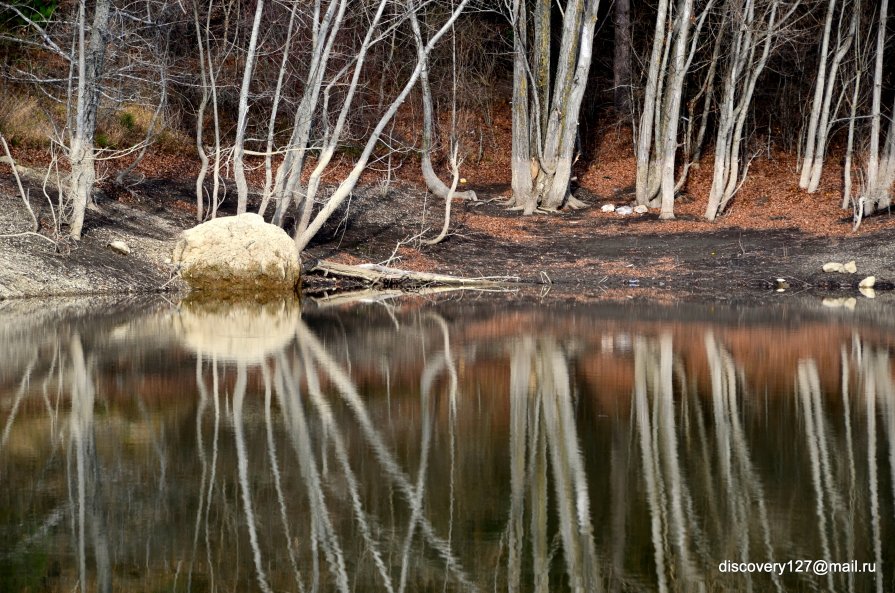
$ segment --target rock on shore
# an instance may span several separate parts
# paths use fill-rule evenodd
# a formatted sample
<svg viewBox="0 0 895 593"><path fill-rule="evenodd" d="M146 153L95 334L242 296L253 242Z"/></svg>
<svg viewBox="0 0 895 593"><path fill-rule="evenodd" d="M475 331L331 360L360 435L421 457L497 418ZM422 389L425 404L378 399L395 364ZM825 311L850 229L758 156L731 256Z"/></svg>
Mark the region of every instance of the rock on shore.
<svg viewBox="0 0 895 593"><path fill-rule="evenodd" d="M193 289L218 292L271 291L292 291L298 283L300 272L300 265L295 243L283 229L265 222L259 214L247 213L238 216L218 218L204 223L183 232L174 249L173 262L179 268L181 276Z"/></svg>

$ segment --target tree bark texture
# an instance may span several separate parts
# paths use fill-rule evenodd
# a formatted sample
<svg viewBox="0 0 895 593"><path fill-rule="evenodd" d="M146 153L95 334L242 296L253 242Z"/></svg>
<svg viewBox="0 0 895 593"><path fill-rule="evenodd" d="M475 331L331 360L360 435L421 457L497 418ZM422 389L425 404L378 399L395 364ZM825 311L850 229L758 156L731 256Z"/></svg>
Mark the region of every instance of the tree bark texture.
<svg viewBox="0 0 895 593"><path fill-rule="evenodd" d="M91 199L96 176L94 139L96 127L97 111L99 107L101 92L101 81L108 33L107 32L110 10L110 0L97 0L95 4L92 24L90 31L89 46L86 39L86 0L81 0L79 4L77 73L78 80L75 125L71 138L70 153L71 175L69 185L69 195L73 210L70 223L70 236L77 241L81 238L86 210Z"/></svg>
<svg viewBox="0 0 895 593"><path fill-rule="evenodd" d="M632 59L632 48L633 44L630 13L630 0L615 0L614 7L614 39L615 37L613 63L614 101L615 109L624 120L632 120L633 116Z"/></svg>
<svg viewBox="0 0 895 593"><path fill-rule="evenodd" d="M264 5L264 0L257 0L252 30L243 70L243 76L239 98L238 117L235 142L233 152L234 175L237 188L237 214L244 214L247 208L248 186L244 169L244 147L245 133L247 122L250 84L255 61L258 36Z"/></svg>
<svg viewBox="0 0 895 593"><path fill-rule="evenodd" d="M514 201L516 207L529 215L538 207L548 210L555 210L572 203L569 189L572 173L579 115L590 68L595 24L599 0L568 0L562 15L562 31L556 60L550 60L549 3L539 2L533 17L535 47L528 47L528 16L522 0L514 3L513 19L514 39L513 152L512 166ZM555 72L551 72L550 64L555 64Z"/></svg>

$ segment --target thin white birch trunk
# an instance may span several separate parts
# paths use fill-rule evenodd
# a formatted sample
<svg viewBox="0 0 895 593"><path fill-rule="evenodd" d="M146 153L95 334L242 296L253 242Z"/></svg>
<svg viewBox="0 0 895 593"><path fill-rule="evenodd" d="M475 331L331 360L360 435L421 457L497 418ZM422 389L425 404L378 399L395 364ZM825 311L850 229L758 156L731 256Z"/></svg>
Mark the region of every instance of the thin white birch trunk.
<svg viewBox="0 0 895 593"><path fill-rule="evenodd" d="M383 115L370 135L362 153L346 179L342 182L313 219L306 224L301 222L296 231L296 245L300 253L323 225L351 193L365 168L370 157L383 131L406 99L419 77L423 64L418 60L413 72L402 90ZM430 53L437 43L450 28L466 7L470 0L461 0L447 21L430 40L425 49L426 56ZM305 201L313 199L310 181ZM323 172L315 170L317 182ZM310 202L306 202L308 206L307 211L310 216Z"/></svg>
<svg viewBox="0 0 895 593"><path fill-rule="evenodd" d="M88 47L86 36L86 0L80 0L79 4L77 32L78 40L76 113L70 148L70 157L71 173L68 192L73 211L70 222L70 236L76 240L80 240L82 234L86 210L91 199L95 180L95 164L94 141L97 114L101 92L100 79L102 75L108 34L107 29L110 11L110 0L96 0Z"/></svg>
<svg viewBox="0 0 895 593"><path fill-rule="evenodd" d="M321 18L320 13L320 0L316 0L315 5L311 57L304 92L294 116L292 135L287 145L283 161L277 170L274 183L273 197L277 203L272 223L282 225L285 214L295 195L296 189L300 182L314 114L317 108L323 81L337 35L343 23L348 0L332 0Z"/></svg>
<svg viewBox="0 0 895 593"><path fill-rule="evenodd" d="M205 45L199 21L198 6L198 0L193 5L194 26L196 31L196 38L199 51L200 73L202 95L196 116L196 122L195 139L197 151L200 161L200 167L196 181L196 218L200 223L204 217L204 182L209 166L209 159L205 150L203 138L205 123L205 112L209 99L209 84L206 64ZM208 7L209 13L214 2L210 1Z"/></svg>
<svg viewBox="0 0 895 593"><path fill-rule="evenodd" d="M265 183L262 194L262 199L258 211L259 215L264 216L272 194L273 173L272 168L272 160L274 148L274 140L276 123L285 75L289 59L292 41L292 36L299 0L293 0L287 30L287 34L273 98L268 126L268 134L266 146L266 153L264 158L265 174Z"/></svg>
<svg viewBox="0 0 895 593"><path fill-rule="evenodd" d="M658 188L659 175L656 174L654 162L652 158L653 137L658 108L660 70L663 50L667 44L666 26L670 4L670 0L660 0L657 14L644 98L640 121L639 137L637 147L636 200L639 205L648 205L652 200Z"/></svg>
<svg viewBox="0 0 895 593"><path fill-rule="evenodd" d="M217 89L217 74L212 62L211 31L211 10L207 15L205 29L206 49L207 71L211 95L214 126L214 159L212 171L213 175L213 184L211 198L211 218L215 218L219 204L219 196L221 181L220 175L221 155L221 136L219 108ZM225 32L227 28L225 24Z"/></svg>
<svg viewBox="0 0 895 593"><path fill-rule="evenodd" d="M819 55L817 76L815 84L805 143L804 157L802 162L799 186L804 189L808 187L810 177L814 162L817 138L817 132L820 116L822 99L827 83L827 68L829 49L829 42L833 18L835 12L837 0L829 0L827 8Z"/></svg>
<svg viewBox="0 0 895 593"><path fill-rule="evenodd" d="M682 0L680 11L676 18L677 28L670 78L663 115L665 129L663 133L663 143L661 147L661 204L660 219L666 220L675 218L673 212L675 184L675 165L678 140L678 126L683 83L686 72L686 53L693 6L693 0Z"/></svg>
<svg viewBox="0 0 895 593"><path fill-rule="evenodd" d="M820 118L817 126L816 143L810 168L810 173L806 189L810 194L818 191L826 155L830 132L832 126L831 122L835 117L837 109L831 109L833 94L836 87L840 65L845 57L851 49L857 31L860 9L860 1L858 0L852 7L852 16L848 30L843 37L842 27L845 14L844 6L840 16L837 34L837 45L826 81L826 87L820 113Z"/></svg>
<svg viewBox="0 0 895 593"><path fill-rule="evenodd" d="M247 211L248 187L244 167L244 145L250 85L256 57L257 40L264 6L264 0L257 0L249 46L247 51L239 99L237 127L232 159L234 167L234 173L237 190L237 214L243 214Z"/></svg>
<svg viewBox="0 0 895 593"><path fill-rule="evenodd" d="M883 69L888 11L888 0L881 0L879 10L873 83L871 112L870 116L871 122L871 129L869 151L867 163L867 183L872 193L877 192L877 180L879 169L879 154L881 123L881 101L883 78Z"/></svg>

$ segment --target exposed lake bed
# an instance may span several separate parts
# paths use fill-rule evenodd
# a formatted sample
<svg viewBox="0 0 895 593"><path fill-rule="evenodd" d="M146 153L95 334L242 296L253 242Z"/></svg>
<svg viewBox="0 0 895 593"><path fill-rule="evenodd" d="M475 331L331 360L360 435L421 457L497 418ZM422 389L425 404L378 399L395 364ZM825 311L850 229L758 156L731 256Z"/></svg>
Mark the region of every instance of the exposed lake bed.
<svg viewBox="0 0 895 593"><path fill-rule="evenodd" d="M878 295L892 289L895 278L895 248L884 225L874 231L876 220L887 221L888 214L866 220L859 234L823 238L792 228L760 229L715 228L669 233L653 213L625 221L606 218L598 210L520 217L496 203L457 203L451 236L440 245L426 247L409 239L437 223L441 203L400 185L385 196L362 194L303 253L306 264L317 258L331 258L348 263L386 263L406 269L464 276L517 276L525 285L548 289L559 300L603 299L610 290L651 289L650 298L665 300L767 302L777 288L777 278L785 279L790 292L807 292L824 296L864 299L856 285L868 275L876 276ZM140 192L140 199L98 199L98 211L88 211L85 235L79 244L62 240L57 249L45 239L27 236L0 240L0 298L78 294L176 292L186 289L171 259L180 232L196 224L188 211L189 185L161 182ZM0 190L8 196L0 213L0 232L20 232L28 215L9 178L0 178ZM857 261L856 274L824 273L824 263ZM342 288L326 280L307 275L303 286L329 292ZM119 240L130 246L131 253L125 256L108 245ZM49 217L49 209L32 198L38 216ZM495 241L493 233L506 235L505 241ZM35 185L31 195L41 195Z"/></svg>

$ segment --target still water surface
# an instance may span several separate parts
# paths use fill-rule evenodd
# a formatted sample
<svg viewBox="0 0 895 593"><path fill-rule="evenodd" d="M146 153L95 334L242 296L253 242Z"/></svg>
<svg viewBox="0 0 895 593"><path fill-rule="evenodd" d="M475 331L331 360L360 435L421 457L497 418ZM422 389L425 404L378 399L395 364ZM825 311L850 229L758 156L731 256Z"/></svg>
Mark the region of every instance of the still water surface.
<svg viewBox="0 0 895 593"><path fill-rule="evenodd" d="M187 306L150 312L63 319L0 335L0 591L390 591L895 591L895 392L892 355L895 335L882 329L793 314L754 320L697 308L657 315L636 307L427 306L411 302L394 307L376 304L301 313L293 307ZM780 575L722 572L723 562L790 562ZM816 574L806 560L852 562L859 572Z"/></svg>

